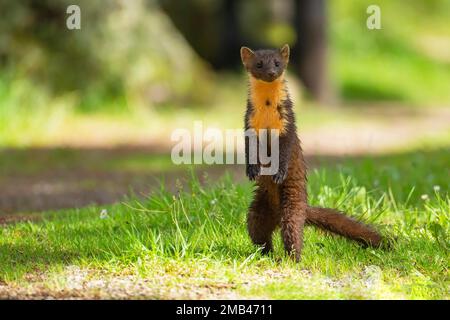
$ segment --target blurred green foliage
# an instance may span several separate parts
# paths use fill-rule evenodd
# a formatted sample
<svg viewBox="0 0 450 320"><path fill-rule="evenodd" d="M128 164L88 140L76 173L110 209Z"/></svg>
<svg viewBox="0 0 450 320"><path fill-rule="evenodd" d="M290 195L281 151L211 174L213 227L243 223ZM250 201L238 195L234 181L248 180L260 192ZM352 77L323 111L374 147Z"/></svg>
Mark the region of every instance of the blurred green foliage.
<svg viewBox="0 0 450 320"><path fill-rule="evenodd" d="M374 2L369 0L355 1L336 0L329 2L329 24L331 47L331 72L343 98L349 100L398 100L410 103L424 105L449 103L450 99L450 22L450 2L443 0L421 1L398 1L380 0L375 3L381 8L381 30L367 30L366 21L368 15L365 10Z"/></svg>
<svg viewBox="0 0 450 320"><path fill-rule="evenodd" d="M0 122L5 133L12 128L28 127L36 119L61 119L61 115L69 110L82 111L130 112L135 110L205 106L211 105L224 85L222 75L213 71L211 67L224 56L233 56L235 63L231 69L240 70L239 53L233 48L223 48L220 41L233 26L226 19L226 0L189 0L185 1L163 0L147 0L94 2L86 0L34 1L0 1L0 11L5 13L0 21ZM366 25L368 0L357 1L335 0L328 2L330 56L330 72L339 93L345 100L398 100L411 104L447 104L450 100L450 27L450 2L445 0L377 1L382 13L382 30L367 30ZM292 24L292 1L249 1L234 1L239 14L236 23L240 24L239 37L235 45L278 46L286 42L295 45L296 34ZM66 27L66 9L69 4L79 4L82 12L82 30L69 31ZM58 108L57 116L53 116L52 108Z"/></svg>
<svg viewBox="0 0 450 320"><path fill-rule="evenodd" d="M35 1L30 0L18 2L3 1L0 6L0 11L9 13L0 22L0 52L2 73L8 73L1 80L8 82L19 80L28 81L32 86L56 96L69 93L79 99L76 103L79 109L88 111L97 108L113 109L118 105L122 107L149 106L161 103L195 103L204 102L211 90L211 74L205 65L173 26L169 18L162 12L154 1L125 1L115 0L104 2L94 2L85 0L71 1ZM71 4L78 4L81 9L81 30L67 30L66 25L67 14L65 9ZM202 90L195 90L200 85Z"/></svg>

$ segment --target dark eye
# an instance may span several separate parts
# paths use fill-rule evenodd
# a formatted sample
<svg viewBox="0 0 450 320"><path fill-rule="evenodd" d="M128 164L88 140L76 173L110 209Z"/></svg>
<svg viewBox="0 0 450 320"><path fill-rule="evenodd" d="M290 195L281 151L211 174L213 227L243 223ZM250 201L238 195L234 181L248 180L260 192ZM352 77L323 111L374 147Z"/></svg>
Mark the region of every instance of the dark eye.
<svg viewBox="0 0 450 320"><path fill-rule="evenodd" d="M257 68L262 68L263 67L263 63L264 62L260 61L256 64Z"/></svg>
<svg viewBox="0 0 450 320"><path fill-rule="evenodd" d="M280 63L278 60L274 60L274 63L276 67L279 67Z"/></svg>

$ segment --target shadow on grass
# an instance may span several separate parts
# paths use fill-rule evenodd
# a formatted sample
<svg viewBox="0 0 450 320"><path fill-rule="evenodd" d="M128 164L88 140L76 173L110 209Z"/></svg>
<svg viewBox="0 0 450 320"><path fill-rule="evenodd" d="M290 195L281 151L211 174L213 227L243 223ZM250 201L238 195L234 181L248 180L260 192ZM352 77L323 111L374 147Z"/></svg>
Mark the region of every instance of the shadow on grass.
<svg viewBox="0 0 450 320"><path fill-rule="evenodd" d="M136 195L141 196L159 188L161 180L169 190L175 190L178 178L184 181L189 180L187 166L176 166L172 164L169 150L147 147L118 147L112 148L83 149L65 148L5 149L0 151L0 215L21 212L36 212L48 210L85 206L93 204L109 204L119 201L132 192ZM318 167L327 169L327 184L337 183L343 174L356 176L359 184L365 186L368 190L377 189L384 192L388 186L399 199L405 199L414 186L416 195L429 194L436 185L447 191L449 187L448 179L450 158L449 148L380 155L339 156L319 155L307 155L306 159L309 167L309 182L315 189L320 181L314 178L313 169ZM205 171L210 177L209 181L214 181L226 172L230 172L237 183L246 182L243 165L194 166L201 181Z"/></svg>

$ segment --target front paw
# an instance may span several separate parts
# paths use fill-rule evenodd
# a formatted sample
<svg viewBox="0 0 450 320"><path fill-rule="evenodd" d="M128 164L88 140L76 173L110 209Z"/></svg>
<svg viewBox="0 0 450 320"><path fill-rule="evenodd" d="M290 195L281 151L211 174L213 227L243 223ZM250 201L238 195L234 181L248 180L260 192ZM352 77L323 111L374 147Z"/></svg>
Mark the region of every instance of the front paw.
<svg viewBox="0 0 450 320"><path fill-rule="evenodd" d="M280 168L276 174L272 176L272 179L276 184L280 184L284 181L287 176L287 171L286 169L282 169Z"/></svg>
<svg viewBox="0 0 450 320"><path fill-rule="evenodd" d="M256 180L256 179L260 174L260 169L259 165L255 164L250 164L252 165L248 165L246 170L246 174L251 181Z"/></svg>

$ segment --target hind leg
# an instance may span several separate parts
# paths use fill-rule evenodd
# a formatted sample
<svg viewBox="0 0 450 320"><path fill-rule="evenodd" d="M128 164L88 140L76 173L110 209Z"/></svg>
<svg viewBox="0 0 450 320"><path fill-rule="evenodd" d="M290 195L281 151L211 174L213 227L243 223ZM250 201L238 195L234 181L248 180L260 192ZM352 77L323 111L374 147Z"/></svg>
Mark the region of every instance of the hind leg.
<svg viewBox="0 0 450 320"><path fill-rule="evenodd" d="M273 232L279 223L279 217L276 211L274 203L270 203L269 197L266 191L258 189L251 205L250 205L247 222L249 235L255 245L261 246L263 254L269 253L273 249L272 244L272 236Z"/></svg>
<svg viewBox="0 0 450 320"><path fill-rule="evenodd" d="M303 244L303 230L306 217L306 202L301 201L298 196L297 188L284 187L282 191L281 198L281 232L284 245L286 251L296 262L300 261Z"/></svg>

